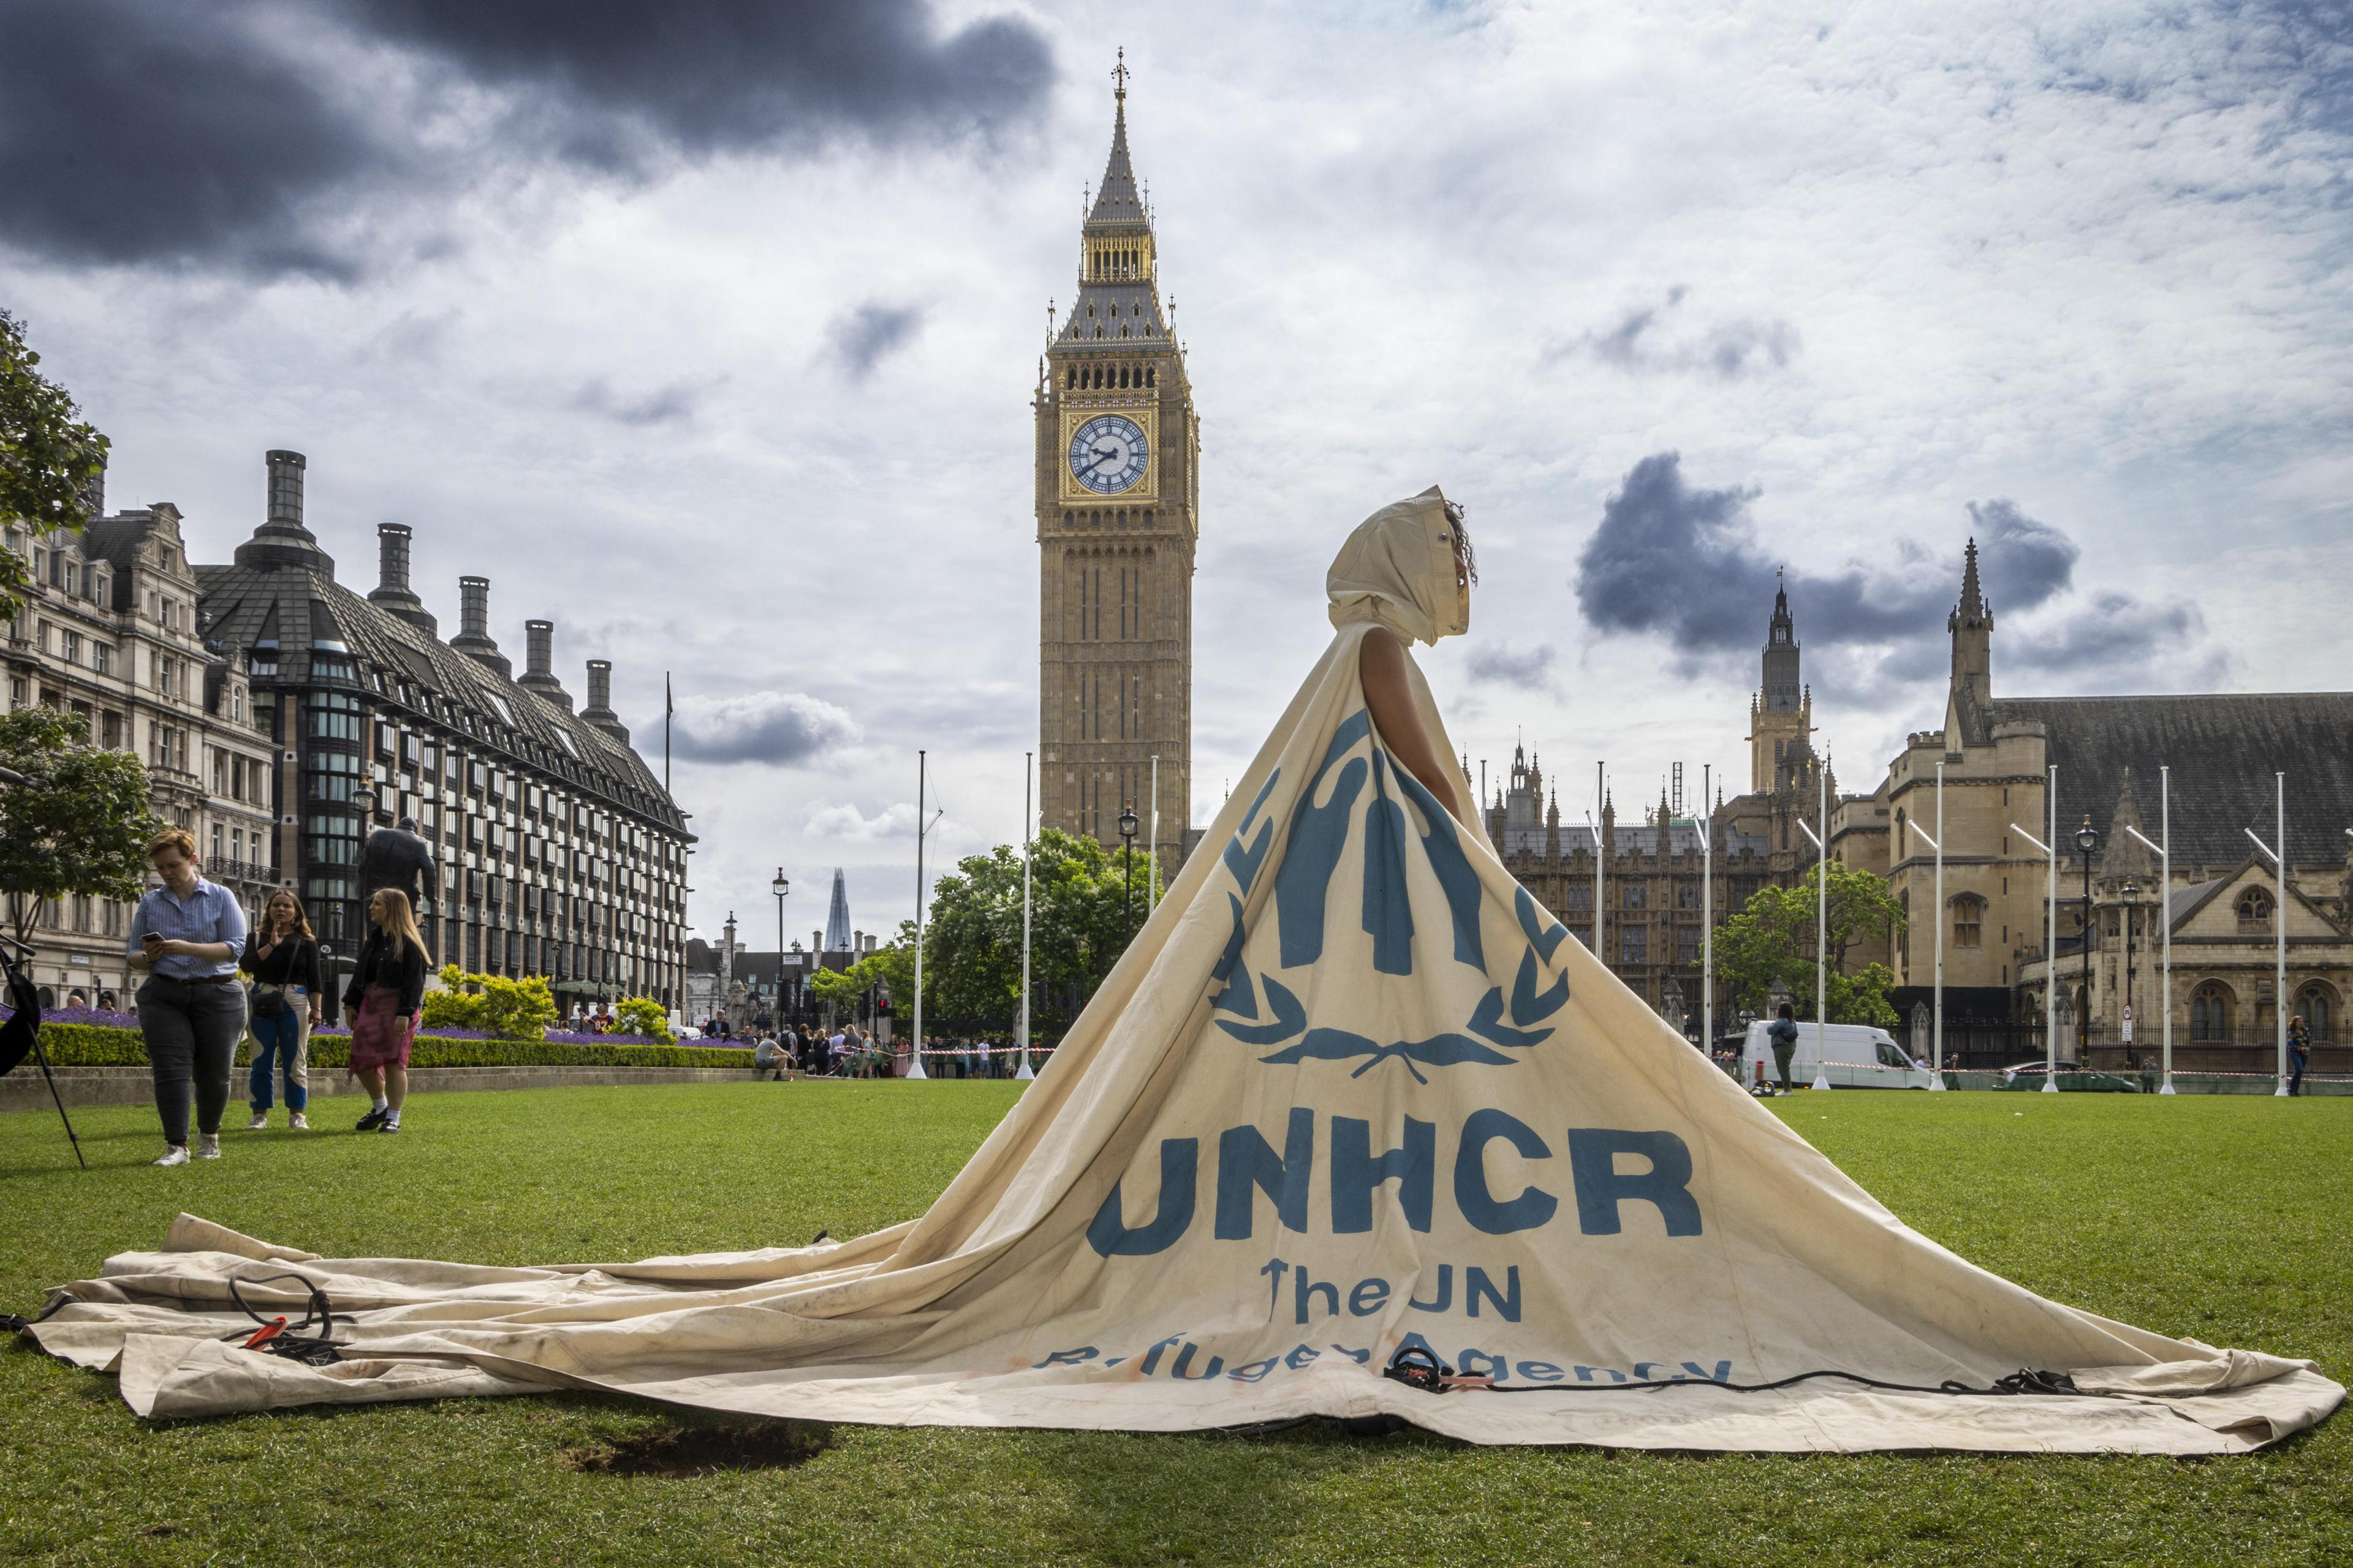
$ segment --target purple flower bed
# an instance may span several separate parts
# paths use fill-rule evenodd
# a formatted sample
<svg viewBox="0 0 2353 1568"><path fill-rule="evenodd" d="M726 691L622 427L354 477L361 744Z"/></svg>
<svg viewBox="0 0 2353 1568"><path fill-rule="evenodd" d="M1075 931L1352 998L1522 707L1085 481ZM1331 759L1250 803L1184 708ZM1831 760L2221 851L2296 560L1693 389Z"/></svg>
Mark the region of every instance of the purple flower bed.
<svg viewBox="0 0 2353 1568"><path fill-rule="evenodd" d="M136 1030L139 1026L136 1016L126 1012L90 1007L62 1007L43 1010L44 1024L85 1025ZM543 1037L547 1044L625 1047L660 1044L649 1037L633 1034L601 1034L550 1028ZM418 1030L419 1037L489 1041L499 1037L485 1030L456 1026L438 1026ZM751 1041L705 1040L678 1042L696 1046L749 1049ZM348 1037L348 1026L331 1023L312 1031L318 1037ZM11 1016L12 1009L0 1004L0 1021Z"/></svg>
<svg viewBox="0 0 2353 1568"><path fill-rule="evenodd" d="M58 1007L44 1009L41 1016L45 1023L137 1028L136 1016L123 1011L86 1007ZM0 1005L0 1020L12 1016L12 1009Z"/></svg>

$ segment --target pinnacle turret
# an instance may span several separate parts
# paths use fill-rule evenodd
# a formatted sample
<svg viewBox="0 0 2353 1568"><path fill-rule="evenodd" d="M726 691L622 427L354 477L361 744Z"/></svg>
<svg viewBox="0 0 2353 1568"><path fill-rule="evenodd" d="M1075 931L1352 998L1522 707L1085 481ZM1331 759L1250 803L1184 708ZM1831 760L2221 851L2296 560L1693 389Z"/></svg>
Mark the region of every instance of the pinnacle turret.
<svg viewBox="0 0 2353 1568"><path fill-rule="evenodd" d="M1990 609L1982 594L1977 548L1972 536L1966 547L1964 581L1959 600L1948 621L1948 630L1957 631L1964 626L1990 627L1992 617Z"/></svg>

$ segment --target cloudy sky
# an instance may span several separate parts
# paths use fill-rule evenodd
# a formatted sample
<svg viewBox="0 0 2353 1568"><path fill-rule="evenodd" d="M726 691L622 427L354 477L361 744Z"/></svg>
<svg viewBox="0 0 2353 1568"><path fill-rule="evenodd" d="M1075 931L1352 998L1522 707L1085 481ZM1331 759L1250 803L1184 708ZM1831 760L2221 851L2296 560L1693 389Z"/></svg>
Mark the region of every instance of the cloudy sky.
<svg viewBox="0 0 2353 1568"><path fill-rule="evenodd" d="M941 859L1018 836L1022 752L1035 743L1037 634L1029 401L1051 299L1071 297L1082 188L1103 172L1115 46L1133 67L1130 126L1202 413L1206 479L1196 610L1196 821L1205 820L1325 639L1320 574L1345 530L1378 504L1436 481L1467 503L1482 567L1472 635L1421 657L1475 765L1526 734L1580 816L1605 758L1622 807L1655 795L1672 762L1743 784L1745 717L1777 567L1786 567L1823 735L1850 789L1873 783L1905 731L1935 723L1963 540L1986 544L1999 694L2308 689L2345 683L2353 542L2353 35L2342 7L2284 3L1853 5L1194 5L1174 7L785 3L0 0L0 55L18 63L0 119L0 297L115 443L111 501L181 505L200 559L222 559L260 518L266 447L308 453L311 522L353 586L372 584L378 521L415 527L417 587L449 623L461 572L490 575L494 634L519 658L525 616L551 616L567 682L590 656L616 660L617 704L658 767L664 671L681 694L675 792L701 836L691 919L772 931L774 869L796 879L790 929L817 927L831 868L848 868L857 924L887 930L913 910L915 750L929 749Z"/></svg>

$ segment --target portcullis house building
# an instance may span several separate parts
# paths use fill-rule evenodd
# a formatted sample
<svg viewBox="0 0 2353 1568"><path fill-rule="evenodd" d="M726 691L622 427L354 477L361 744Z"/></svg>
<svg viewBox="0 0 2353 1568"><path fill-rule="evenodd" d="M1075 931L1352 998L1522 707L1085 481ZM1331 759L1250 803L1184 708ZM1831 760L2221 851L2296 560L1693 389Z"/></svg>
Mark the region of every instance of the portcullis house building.
<svg viewBox="0 0 2353 1568"><path fill-rule="evenodd" d="M419 913L437 962L506 976L546 975L566 1004L644 994L673 1008L681 1003L687 833L684 816L637 752L610 703L610 663L588 660L586 703L578 712L552 668L552 622L526 621L527 668L518 676L488 631L488 580L462 577L460 632L448 642L408 582L409 528L380 525L380 582L364 597L336 582L334 563L305 525L303 455L269 452L268 517L227 564L195 567L205 639L248 676L261 729L275 743L276 860L281 881L301 890L315 927L329 945L353 952L363 931L366 893L357 879L369 797L379 823L412 816L435 853L439 894Z"/></svg>

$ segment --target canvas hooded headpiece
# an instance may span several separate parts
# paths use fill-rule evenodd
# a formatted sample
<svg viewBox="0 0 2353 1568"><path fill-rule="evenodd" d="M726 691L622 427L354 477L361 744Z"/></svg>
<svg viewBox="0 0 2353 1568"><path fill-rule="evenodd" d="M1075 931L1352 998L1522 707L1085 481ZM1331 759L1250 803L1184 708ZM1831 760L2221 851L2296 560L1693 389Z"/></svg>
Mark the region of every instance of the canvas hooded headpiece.
<svg viewBox="0 0 2353 1568"><path fill-rule="evenodd" d="M1357 526L1344 544L1327 573L1328 616L1335 628L1367 619L1383 624L1405 640L1435 644L1440 637L1468 631L1469 591L1458 577L1454 524L1440 489L1434 486L1419 495L1383 507Z"/></svg>

